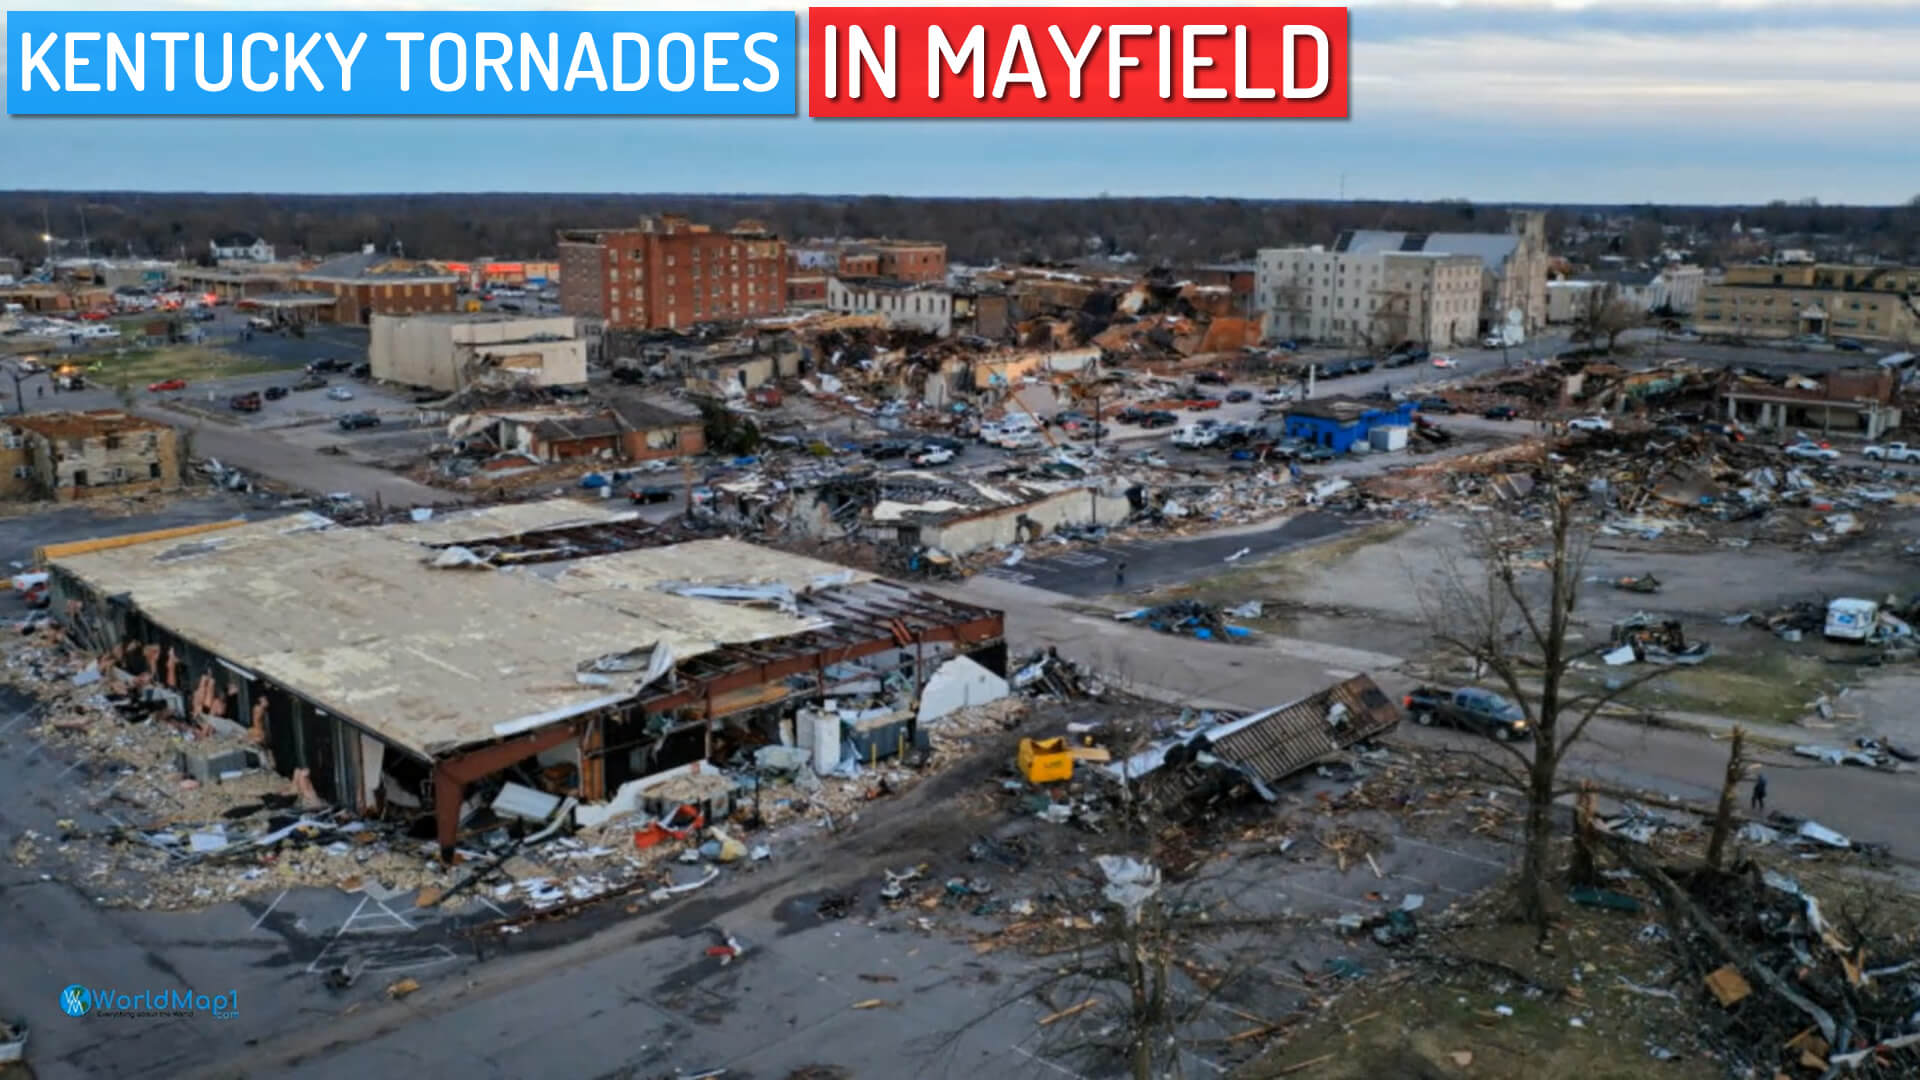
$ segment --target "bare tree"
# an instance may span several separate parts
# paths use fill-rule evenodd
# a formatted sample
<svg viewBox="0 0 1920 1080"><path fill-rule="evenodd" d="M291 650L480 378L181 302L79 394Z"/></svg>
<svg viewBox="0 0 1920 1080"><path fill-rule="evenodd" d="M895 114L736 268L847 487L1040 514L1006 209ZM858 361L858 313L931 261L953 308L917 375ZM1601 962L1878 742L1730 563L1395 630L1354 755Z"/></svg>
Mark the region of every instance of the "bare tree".
<svg viewBox="0 0 1920 1080"><path fill-rule="evenodd" d="M1535 498L1543 503L1546 530L1544 582L1534 585L1512 538L1525 533L1529 523L1514 513L1486 514L1472 534L1472 554L1479 565L1448 566L1422 597L1436 641L1468 658L1521 709L1532 737L1526 742L1495 742L1519 768L1489 761L1525 794L1527 806L1518 914L1545 935L1552 914L1553 878L1551 859L1554 800L1563 793L1557 778L1566 755L1605 706L1666 670L1656 665L1597 690L1577 691L1568 685L1573 666L1608 650L1608 645L1580 645L1574 617L1593 534L1579 522L1581 493L1564 486L1544 450Z"/></svg>

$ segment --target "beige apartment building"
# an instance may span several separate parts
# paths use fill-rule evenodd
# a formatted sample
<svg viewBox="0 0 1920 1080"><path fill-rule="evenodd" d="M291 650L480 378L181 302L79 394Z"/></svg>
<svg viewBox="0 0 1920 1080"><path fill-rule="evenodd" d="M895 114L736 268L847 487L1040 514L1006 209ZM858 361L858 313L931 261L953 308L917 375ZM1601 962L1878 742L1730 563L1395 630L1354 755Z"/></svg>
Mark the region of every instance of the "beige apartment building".
<svg viewBox="0 0 1920 1080"><path fill-rule="evenodd" d="M6 417L0 427L0 497L70 502L103 497L131 496L175 489L181 485L181 465L177 432L168 425L116 409L81 412L40 413Z"/></svg>
<svg viewBox="0 0 1920 1080"><path fill-rule="evenodd" d="M1511 212L1506 232L1428 233L1379 230L1356 230L1342 233L1332 247L1335 253L1362 255L1424 253L1474 256L1482 265L1476 334L1507 324L1510 312L1520 311L1523 328L1529 335L1544 325L1548 316L1546 287L1549 256L1545 228L1545 213L1538 211Z"/></svg>
<svg viewBox="0 0 1920 1080"><path fill-rule="evenodd" d="M1483 261L1474 255L1413 252L1350 253L1316 248L1262 249L1256 263L1256 303L1265 318L1265 336L1273 340L1304 338L1382 350L1407 341L1443 348L1475 340L1479 328L1482 303Z"/></svg>
<svg viewBox="0 0 1920 1080"><path fill-rule="evenodd" d="M1920 307L1915 298L1920 289L1920 267L1864 267L1840 264L1754 264L1728 267L1723 281L1706 284L1701 291L1697 327L1703 333L1722 333L1745 337L1786 337L1817 335L1875 341L1904 346L1920 343Z"/></svg>

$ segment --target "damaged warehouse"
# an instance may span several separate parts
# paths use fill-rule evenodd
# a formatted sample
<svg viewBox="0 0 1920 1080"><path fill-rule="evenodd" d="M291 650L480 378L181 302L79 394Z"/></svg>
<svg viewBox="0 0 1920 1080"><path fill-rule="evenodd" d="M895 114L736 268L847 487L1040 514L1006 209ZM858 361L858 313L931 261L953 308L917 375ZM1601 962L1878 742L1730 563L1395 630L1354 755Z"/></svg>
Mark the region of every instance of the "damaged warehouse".
<svg viewBox="0 0 1920 1080"><path fill-rule="evenodd" d="M549 796L578 799L583 819L601 804L625 805L661 774L698 773L706 761L755 745L791 743L804 707L843 719L855 733L885 731L864 753L888 757L913 745L925 687L956 657L1003 679L1007 664L1001 614L918 592L848 569L727 539L649 547L645 528L584 514L571 502L552 513L528 516L535 532L495 523L486 511L384 527L344 529L313 513L262 521L183 541L161 540L56 558L50 568L54 617L118 685L131 684L155 714L244 738L306 797L367 814L412 815L450 855L467 818L500 794L508 770Z"/></svg>

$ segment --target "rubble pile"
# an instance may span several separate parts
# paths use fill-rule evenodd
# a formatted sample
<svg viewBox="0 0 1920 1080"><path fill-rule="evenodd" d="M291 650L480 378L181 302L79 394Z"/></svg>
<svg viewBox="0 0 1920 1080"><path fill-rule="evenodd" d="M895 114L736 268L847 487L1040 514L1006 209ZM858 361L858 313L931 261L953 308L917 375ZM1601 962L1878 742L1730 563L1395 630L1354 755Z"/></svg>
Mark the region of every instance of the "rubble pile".
<svg viewBox="0 0 1920 1080"><path fill-rule="evenodd" d="M1117 620L1139 622L1159 632L1195 638L1201 640L1243 643L1252 638L1253 630L1229 621L1229 615L1245 618L1258 618L1260 609L1257 601L1226 612L1213 605L1198 601L1184 600L1166 604L1116 613Z"/></svg>
<svg viewBox="0 0 1920 1080"><path fill-rule="evenodd" d="M1635 873L1649 882L1665 908L1669 945L1705 993L1695 998L1710 1015L1699 1036L1735 1072L1757 1071L1757 1075L1903 1077L1920 1072L1920 943L1909 933L1876 932L1882 922L1871 910L1832 912L1794 878L1749 862L1727 875L1704 870L1669 870L1638 856L1630 860Z"/></svg>

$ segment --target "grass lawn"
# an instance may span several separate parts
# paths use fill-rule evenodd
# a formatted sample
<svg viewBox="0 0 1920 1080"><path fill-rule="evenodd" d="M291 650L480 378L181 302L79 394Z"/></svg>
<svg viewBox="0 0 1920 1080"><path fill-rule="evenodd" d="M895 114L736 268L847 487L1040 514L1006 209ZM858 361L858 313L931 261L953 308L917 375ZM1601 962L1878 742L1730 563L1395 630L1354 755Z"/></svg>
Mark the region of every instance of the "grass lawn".
<svg viewBox="0 0 1920 1080"><path fill-rule="evenodd" d="M128 349L122 352L103 353L88 358L84 368L89 383L110 388L124 382L140 393L150 383L175 378L186 379L190 384L199 381L280 370L280 366L258 357L252 357L200 345L176 345L147 349Z"/></svg>
<svg viewBox="0 0 1920 1080"><path fill-rule="evenodd" d="M1847 668L1826 664L1818 655L1771 653L1715 655L1699 666L1675 666L1660 677L1623 695L1618 701L1625 706L1705 713L1788 726L1809 712L1810 703L1823 692L1831 692L1846 681ZM1594 669L1574 672L1572 682L1578 691L1599 690L1610 677L1632 677L1640 668Z"/></svg>

